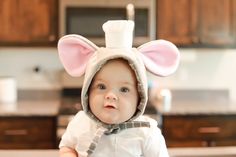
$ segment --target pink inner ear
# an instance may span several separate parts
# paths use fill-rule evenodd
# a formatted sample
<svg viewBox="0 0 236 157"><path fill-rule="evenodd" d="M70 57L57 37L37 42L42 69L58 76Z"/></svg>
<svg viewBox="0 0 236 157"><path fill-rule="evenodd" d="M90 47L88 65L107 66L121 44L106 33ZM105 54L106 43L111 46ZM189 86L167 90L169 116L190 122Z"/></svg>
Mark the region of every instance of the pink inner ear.
<svg viewBox="0 0 236 157"><path fill-rule="evenodd" d="M153 73L160 76L165 76L169 75L175 71L178 65L179 61L179 52L176 46L173 44L167 41L163 40L155 40L157 41L152 41L143 45L139 48L137 49L142 53L141 57L142 56L144 63L147 69L148 70Z"/></svg>
<svg viewBox="0 0 236 157"><path fill-rule="evenodd" d="M73 76L79 76L83 75L84 71L85 71L86 65L88 60L92 54L91 51L93 51L93 50L89 48L90 49L85 48L83 45L73 44L73 43L65 46L60 50L66 53L63 53L61 53L60 57L63 58L63 63L67 72ZM65 52L69 52L67 53Z"/></svg>
<svg viewBox="0 0 236 157"><path fill-rule="evenodd" d="M154 62L159 64L161 66L171 66L173 63L173 59L176 59L174 58L173 57L173 52L169 50L170 49L162 45L151 45L145 49L145 56L146 56Z"/></svg>
<svg viewBox="0 0 236 157"><path fill-rule="evenodd" d="M81 76L84 74L86 67L86 65L89 59L93 53L97 49L93 46L95 45L88 45L90 44L89 41L85 41L88 39L85 39L79 36L75 36L69 35L61 39L61 41L59 41L58 48L60 58L66 70L70 75L75 76Z"/></svg>

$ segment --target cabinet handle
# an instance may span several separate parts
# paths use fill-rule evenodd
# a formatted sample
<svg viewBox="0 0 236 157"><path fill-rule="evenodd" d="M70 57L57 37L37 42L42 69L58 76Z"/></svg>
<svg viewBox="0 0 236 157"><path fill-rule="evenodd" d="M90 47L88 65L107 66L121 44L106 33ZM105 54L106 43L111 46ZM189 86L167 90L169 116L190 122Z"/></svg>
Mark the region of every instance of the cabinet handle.
<svg viewBox="0 0 236 157"><path fill-rule="evenodd" d="M200 127L199 129L198 127L198 132L201 133L219 133L220 131L220 127Z"/></svg>
<svg viewBox="0 0 236 157"><path fill-rule="evenodd" d="M197 37L196 36L192 37L193 44L194 43L199 43L200 41L201 40Z"/></svg>
<svg viewBox="0 0 236 157"><path fill-rule="evenodd" d="M216 146L216 142L214 141L210 141L209 144L209 146L214 147Z"/></svg>
<svg viewBox="0 0 236 157"><path fill-rule="evenodd" d="M49 35L48 40L51 42L55 41L56 38L55 35Z"/></svg>
<svg viewBox="0 0 236 157"><path fill-rule="evenodd" d="M207 147L208 146L208 142L206 141L202 141L201 144L203 147Z"/></svg>
<svg viewBox="0 0 236 157"><path fill-rule="evenodd" d="M21 136L29 134L27 133L29 132L25 129L16 129L14 130L5 130L4 134L8 136Z"/></svg>

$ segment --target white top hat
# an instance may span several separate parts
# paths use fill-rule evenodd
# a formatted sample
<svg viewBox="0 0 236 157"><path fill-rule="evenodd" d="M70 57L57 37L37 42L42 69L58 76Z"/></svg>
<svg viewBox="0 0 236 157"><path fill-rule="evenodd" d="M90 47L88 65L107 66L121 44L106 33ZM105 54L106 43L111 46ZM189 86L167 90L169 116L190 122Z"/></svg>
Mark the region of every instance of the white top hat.
<svg viewBox="0 0 236 157"><path fill-rule="evenodd" d="M102 25L104 26L102 26L105 33L105 37L106 47L109 48L132 48L133 37L134 23L133 21L129 20L110 20L112 21L107 21L107 22Z"/></svg>

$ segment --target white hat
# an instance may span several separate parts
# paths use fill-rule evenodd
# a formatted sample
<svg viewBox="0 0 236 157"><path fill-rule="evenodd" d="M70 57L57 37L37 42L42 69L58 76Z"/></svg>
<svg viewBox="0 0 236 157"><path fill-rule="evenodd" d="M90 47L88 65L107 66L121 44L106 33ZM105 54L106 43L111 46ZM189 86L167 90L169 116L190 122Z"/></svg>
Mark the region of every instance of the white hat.
<svg viewBox="0 0 236 157"><path fill-rule="evenodd" d="M113 21L108 21L105 23L104 23L102 27L105 33L105 37L106 47L109 48L132 48L133 36L134 22L130 20L115 20Z"/></svg>

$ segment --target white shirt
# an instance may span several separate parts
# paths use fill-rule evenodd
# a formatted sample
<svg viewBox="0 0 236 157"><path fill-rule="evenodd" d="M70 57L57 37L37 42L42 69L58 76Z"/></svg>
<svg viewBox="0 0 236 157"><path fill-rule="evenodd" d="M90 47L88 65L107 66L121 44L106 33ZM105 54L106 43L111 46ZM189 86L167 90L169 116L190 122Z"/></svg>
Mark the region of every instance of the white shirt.
<svg viewBox="0 0 236 157"><path fill-rule="evenodd" d="M146 121L150 122L151 128L145 127L135 128L131 128L123 130L117 134L105 135L101 137L95 150L91 157L152 157L169 157L167 150L165 142L160 130L157 126L157 122L149 117L142 116L135 120L140 121ZM98 126L95 121L94 121L87 116L84 111L79 111L75 116L69 124L63 136L59 146L60 148L66 146L76 150L80 157L87 157L87 151L95 135L95 133L98 128Z"/></svg>

